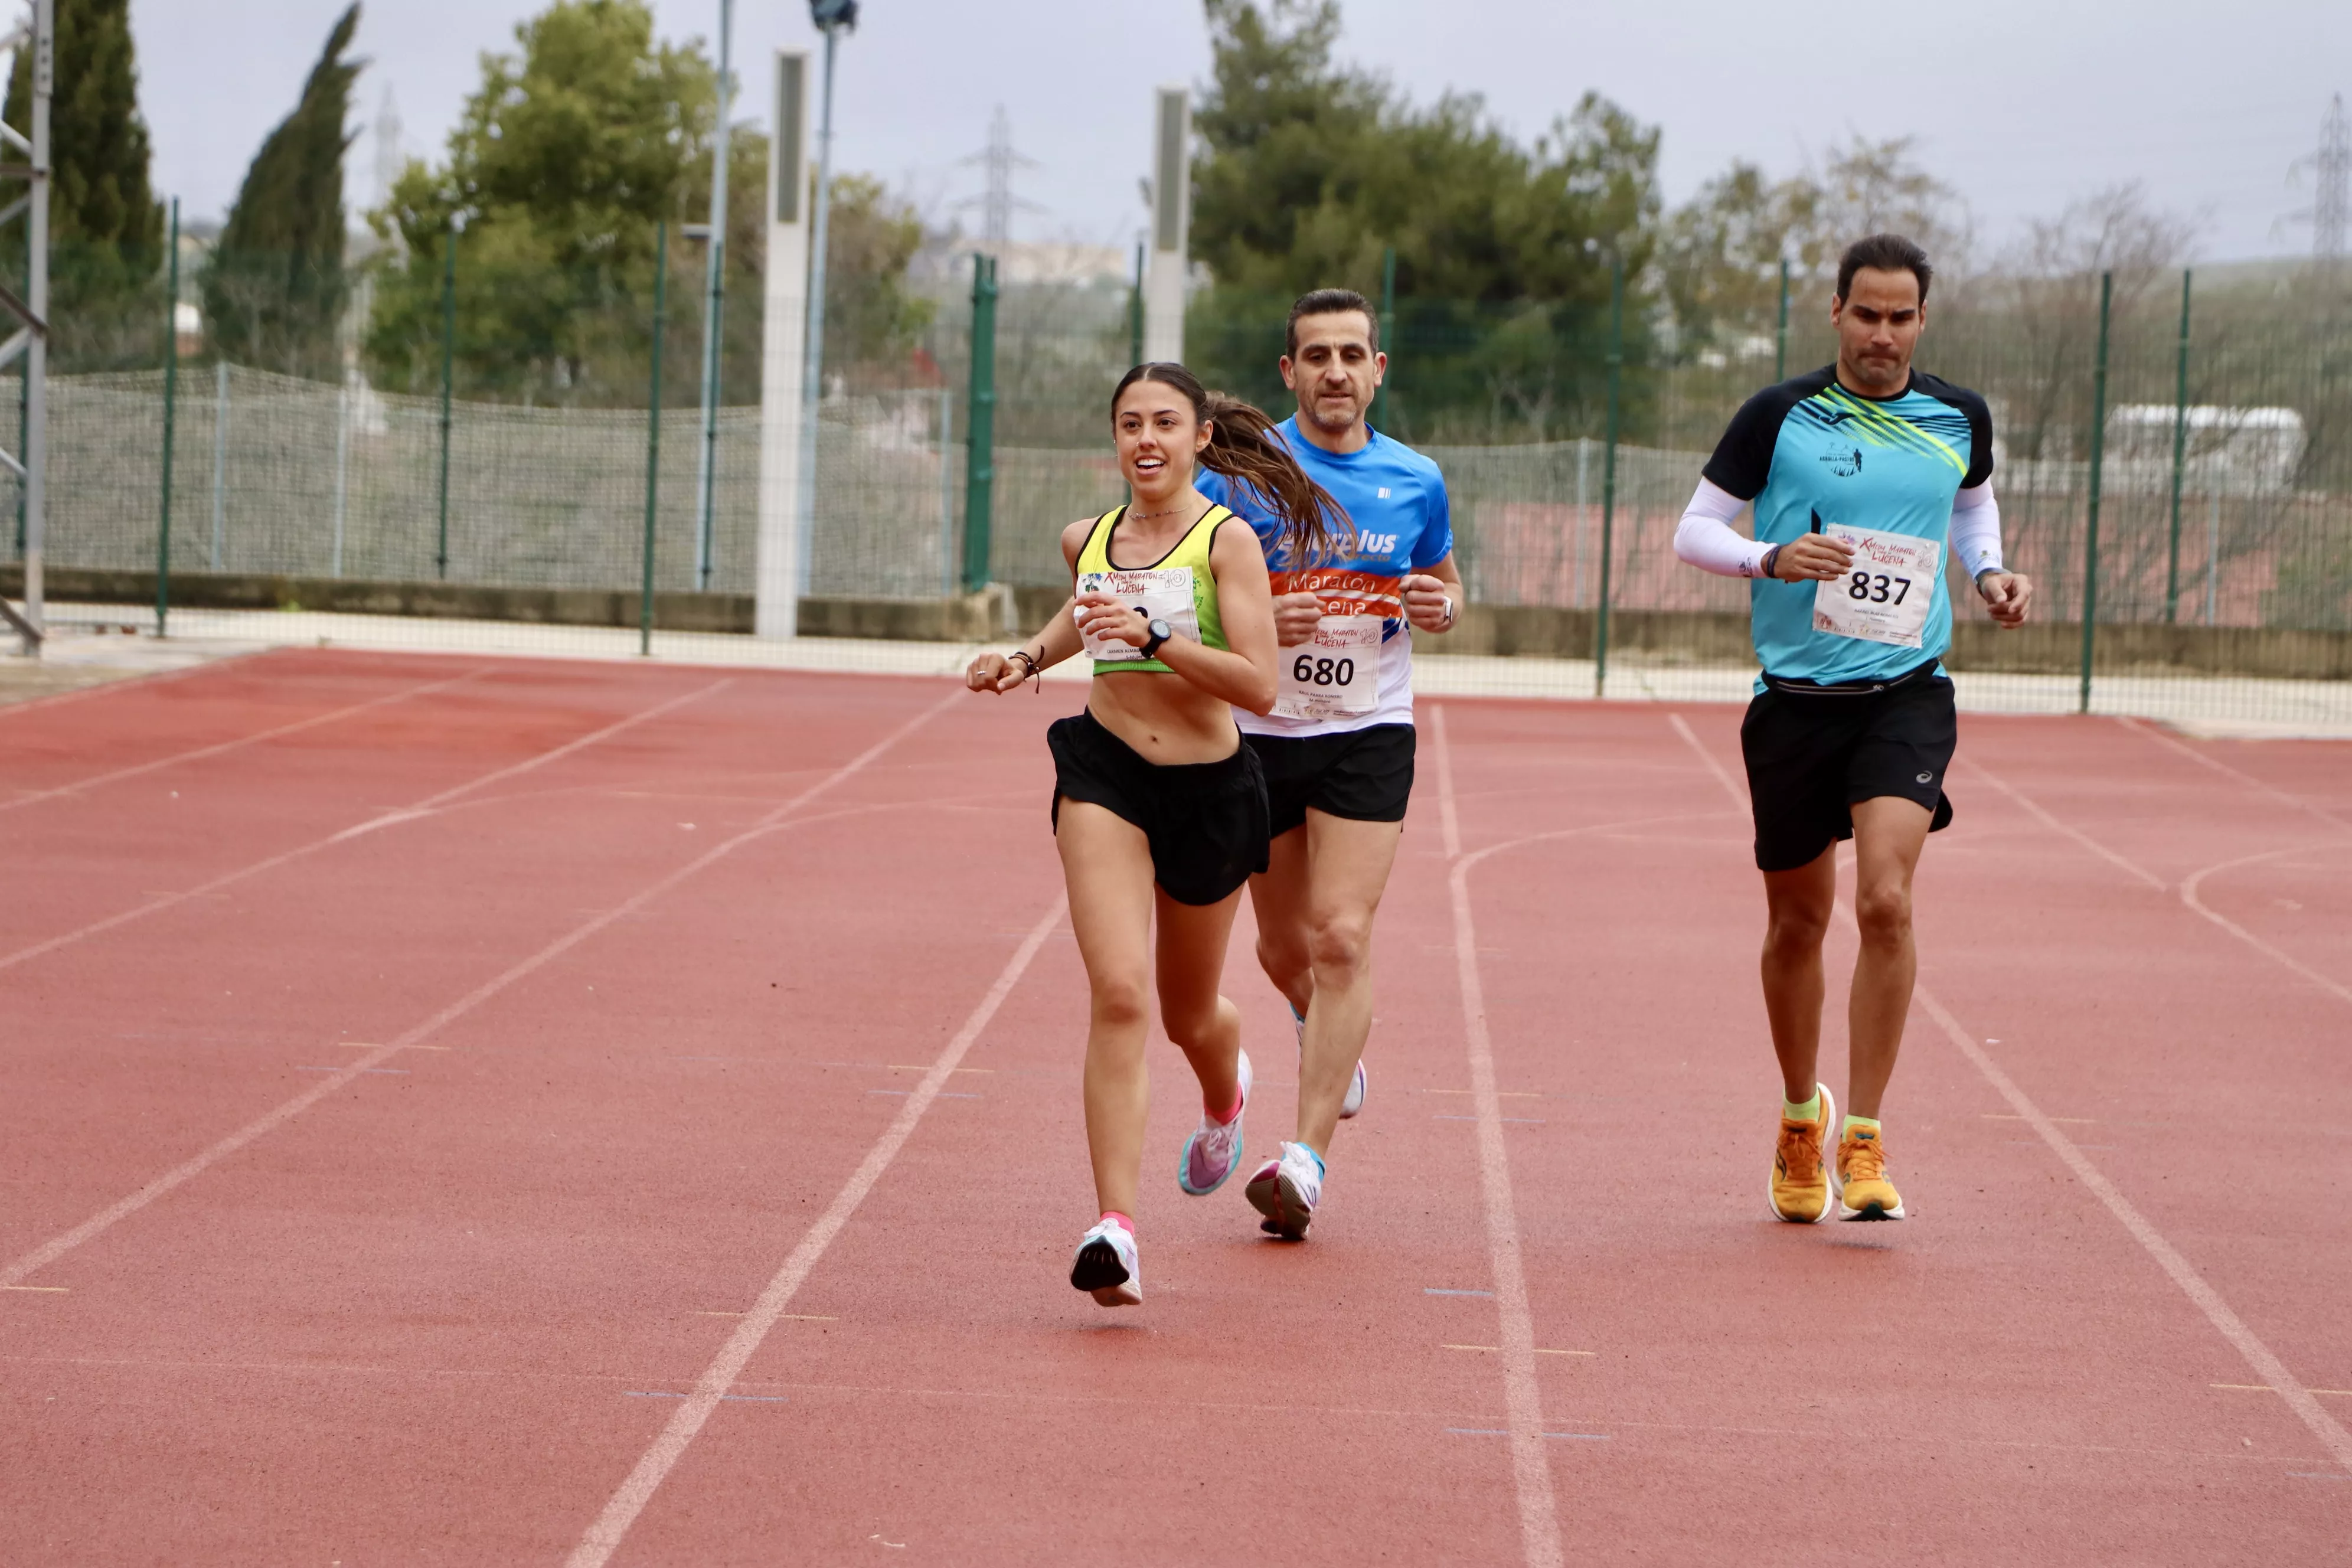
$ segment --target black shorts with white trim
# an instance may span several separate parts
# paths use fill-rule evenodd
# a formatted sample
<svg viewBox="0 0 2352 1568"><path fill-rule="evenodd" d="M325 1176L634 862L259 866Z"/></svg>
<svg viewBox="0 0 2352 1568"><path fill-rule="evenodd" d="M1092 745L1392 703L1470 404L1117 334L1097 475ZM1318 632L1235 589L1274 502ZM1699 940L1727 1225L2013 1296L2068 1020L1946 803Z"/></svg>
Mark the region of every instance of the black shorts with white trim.
<svg viewBox="0 0 2352 1568"><path fill-rule="evenodd" d="M1763 871L1790 870L1811 863L1836 842L1853 837L1852 805L1886 795L1908 799L1932 812L1930 831L1942 830L1953 818L1952 805L1943 787L1958 737L1953 684L1931 660L1892 680L1827 687L1766 678L1767 689L1754 697L1741 727L1741 743L1751 794L1757 866Z"/></svg>

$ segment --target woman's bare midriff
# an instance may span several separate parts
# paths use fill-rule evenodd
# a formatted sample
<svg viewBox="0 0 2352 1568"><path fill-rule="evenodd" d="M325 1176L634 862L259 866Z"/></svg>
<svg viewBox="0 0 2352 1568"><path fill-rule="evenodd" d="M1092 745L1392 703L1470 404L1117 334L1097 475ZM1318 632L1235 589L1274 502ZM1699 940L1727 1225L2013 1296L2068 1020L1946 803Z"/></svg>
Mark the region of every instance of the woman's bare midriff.
<svg viewBox="0 0 2352 1568"><path fill-rule="evenodd" d="M1152 671L1120 671L1094 677L1087 707L1097 721L1150 763L1159 766L1219 762L1234 754L1242 742L1228 702L1202 691L1175 674Z"/></svg>

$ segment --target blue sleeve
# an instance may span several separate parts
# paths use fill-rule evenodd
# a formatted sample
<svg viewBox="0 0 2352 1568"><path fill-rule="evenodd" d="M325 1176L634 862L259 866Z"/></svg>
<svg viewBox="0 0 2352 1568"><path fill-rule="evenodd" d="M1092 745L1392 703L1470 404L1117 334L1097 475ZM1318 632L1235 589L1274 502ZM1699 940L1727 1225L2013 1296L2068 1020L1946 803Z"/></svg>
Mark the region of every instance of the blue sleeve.
<svg viewBox="0 0 2352 1568"><path fill-rule="evenodd" d="M1252 485L1234 480L1203 466L1196 469L1192 482L1202 496L1213 503L1223 505L1251 526L1270 552L1271 542L1280 537L1283 521L1273 505Z"/></svg>
<svg viewBox="0 0 2352 1568"><path fill-rule="evenodd" d="M1410 558L1412 570L1423 571L1443 560L1454 551L1454 540L1450 520L1450 501L1442 473L1433 473L1425 495L1423 521Z"/></svg>

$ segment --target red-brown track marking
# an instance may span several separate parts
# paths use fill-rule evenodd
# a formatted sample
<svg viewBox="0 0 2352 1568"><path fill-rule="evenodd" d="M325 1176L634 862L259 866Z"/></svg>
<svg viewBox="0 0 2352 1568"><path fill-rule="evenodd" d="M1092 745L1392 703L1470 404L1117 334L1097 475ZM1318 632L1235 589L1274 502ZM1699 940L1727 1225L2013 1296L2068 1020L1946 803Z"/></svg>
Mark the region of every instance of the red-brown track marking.
<svg viewBox="0 0 2352 1568"><path fill-rule="evenodd" d="M2266 1385L2281 1394L2297 1416L2347 1472L2352 1472L2352 1437L2198 1271L2092 1162L2071 1135L2060 1128L1990 1056L1923 979L1915 984L1915 998L1949 1039L2149 1256ZM1743 810L1748 801L1676 714L1674 727L1701 757ZM2352 1001L2351 994L2210 913L2209 917L2253 946ZM2070 829L2060 829L2161 890L2162 880ZM2202 871L2182 885L2183 899L2196 909L2193 889ZM1850 921L1853 910L1841 897L1838 913ZM2055 826L2055 820L2036 806L2032 814ZM2021 794L2003 784L2003 790L2023 802ZM1977 772L1990 779L1990 772L1979 765Z"/></svg>
<svg viewBox="0 0 2352 1568"><path fill-rule="evenodd" d="M0 1268L0 1288L10 1288L287 1121L396 1054L417 1044L605 928L634 913L749 842L767 835L797 810L856 774L953 701L951 698L926 709L815 783L760 817L753 826L726 839L614 907L582 923L388 1042L368 1050L303 1094L297 1095L74 1226Z"/></svg>
<svg viewBox="0 0 2352 1568"><path fill-rule="evenodd" d="M196 747L0 801L0 812L13 811L51 799L78 795L166 769L232 752L246 747L302 732L393 704L401 703L474 681L488 671L478 668L456 677L423 683L257 731Z"/></svg>
<svg viewBox="0 0 2352 1568"><path fill-rule="evenodd" d="M620 1485L567 1560L567 1568L603 1568L639 1515L737 1380L831 1245L880 1179L1066 913L1066 899L1058 897L1033 928L848 1179L784 1260L656 1440Z"/></svg>
<svg viewBox="0 0 2352 1568"><path fill-rule="evenodd" d="M399 823L418 819L484 788L530 773L659 718L728 686L729 679L721 679L672 698L543 752L329 834L227 871L186 889L155 895L142 904L0 955L0 971L197 899L201 899L354 837Z"/></svg>

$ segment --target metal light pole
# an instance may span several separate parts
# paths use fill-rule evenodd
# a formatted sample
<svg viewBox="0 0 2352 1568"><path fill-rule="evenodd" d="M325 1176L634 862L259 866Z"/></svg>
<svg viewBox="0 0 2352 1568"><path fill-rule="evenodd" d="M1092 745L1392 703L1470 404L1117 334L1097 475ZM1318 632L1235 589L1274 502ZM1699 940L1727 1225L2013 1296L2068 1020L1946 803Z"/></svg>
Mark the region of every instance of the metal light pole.
<svg viewBox="0 0 2352 1568"><path fill-rule="evenodd" d="M809 583L815 532L815 478L818 425L822 395L835 56L840 31L855 29L859 0L811 0L812 20L824 37L824 62L818 143L819 154L810 237L811 255L799 469L802 559L800 579L804 593Z"/></svg>
<svg viewBox="0 0 2352 1568"><path fill-rule="evenodd" d="M717 115L712 148L713 163L706 262L706 312L701 394L701 438L698 462L698 520L695 575L698 591L708 592L713 569L716 435L719 385L725 245L728 207L729 117L731 105L730 48L732 0L719 0Z"/></svg>

